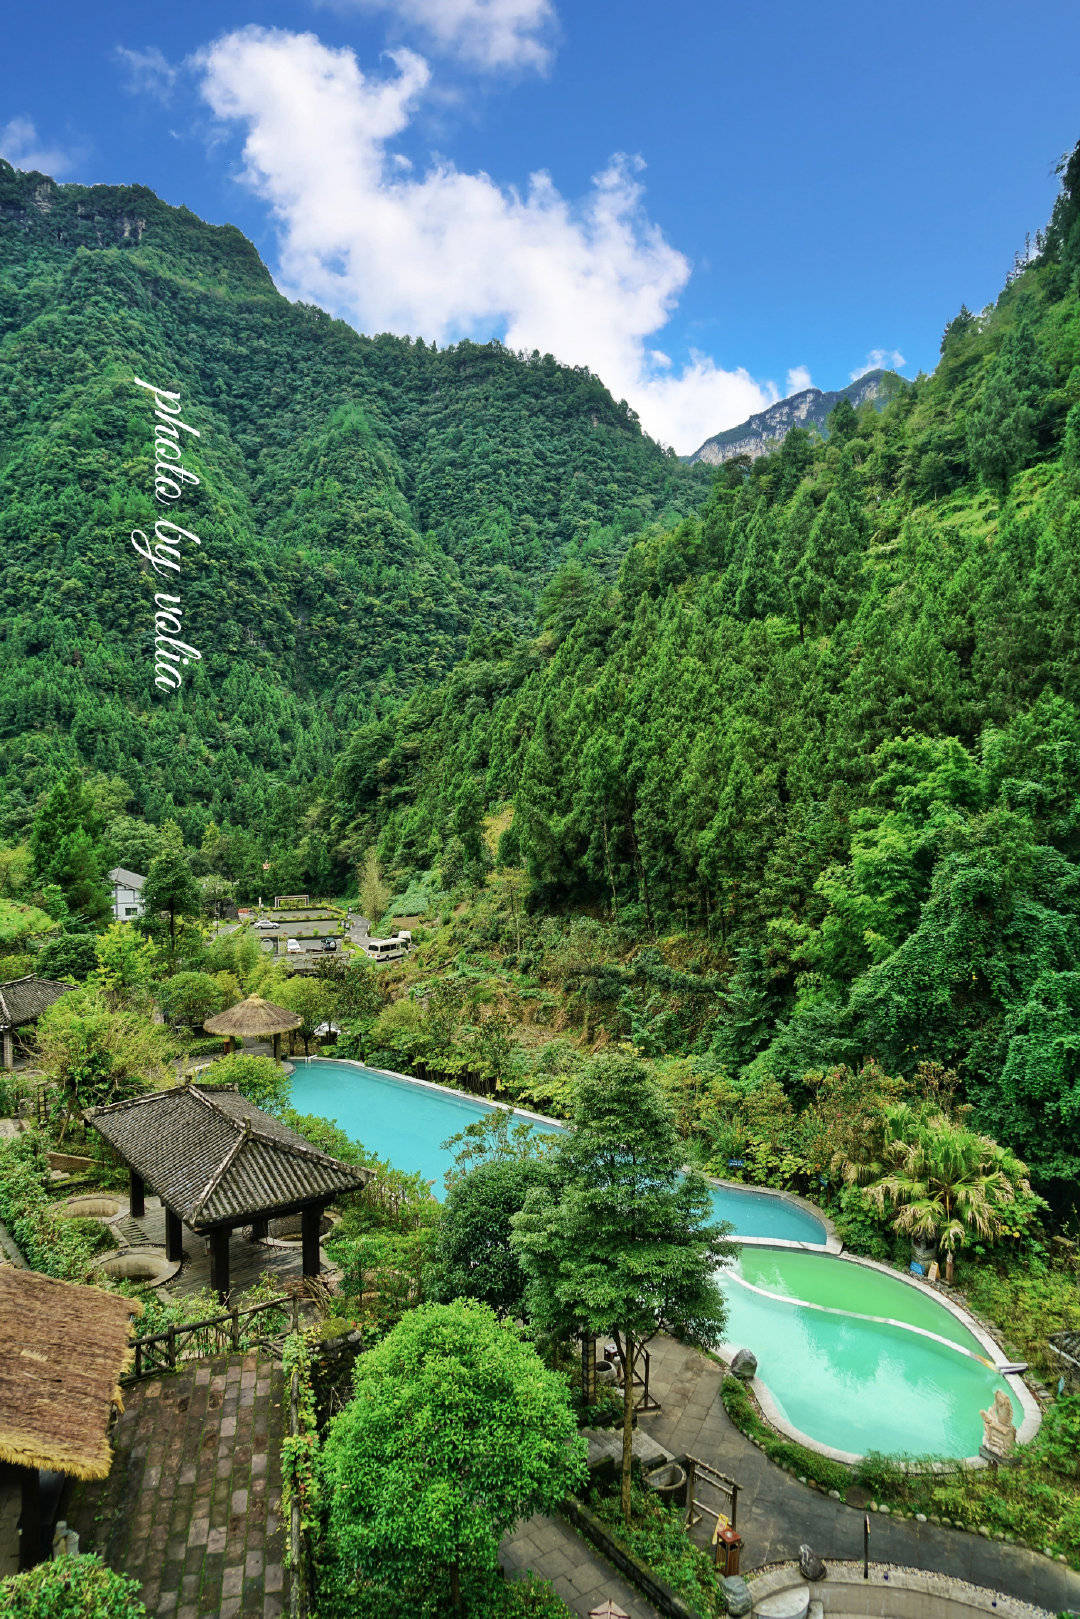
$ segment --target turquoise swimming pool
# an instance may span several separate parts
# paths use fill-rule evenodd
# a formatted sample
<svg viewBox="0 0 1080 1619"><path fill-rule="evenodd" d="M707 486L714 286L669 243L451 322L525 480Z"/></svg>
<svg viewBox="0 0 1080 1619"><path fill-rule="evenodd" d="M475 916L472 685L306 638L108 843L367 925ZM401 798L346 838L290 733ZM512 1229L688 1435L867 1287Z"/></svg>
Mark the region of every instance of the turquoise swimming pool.
<svg viewBox="0 0 1080 1619"><path fill-rule="evenodd" d="M788 1424L816 1442L858 1456L871 1449L893 1454L974 1457L983 1437L981 1410L988 1408L999 1388L1009 1394L1018 1426L1024 1414L1004 1379L996 1373L981 1342L938 1299L893 1275L827 1254L745 1247L723 1282L729 1308L727 1342L752 1347L758 1358L758 1373Z"/></svg>
<svg viewBox="0 0 1080 1619"><path fill-rule="evenodd" d="M471 1123L495 1110L490 1102L375 1071L351 1062L311 1058L297 1063L292 1079L292 1105L299 1111L334 1119L349 1136L405 1172L419 1172L432 1183L432 1192L440 1200L444 1192L444 1177L454 1158L441 1144ZM711 1190L717 1218L730 1222L738 1235L825 1245L825 1225L808 1211L782 1198L749 1190L718 1187ZM535 1123L541 1133L557 1132L557 1124Z"/></svg>
<svg viewBox="0 0 1080 1619"><path fill-rule="evenodd" d="M759 1360L758 1376L777 1407L772 1415L811 1442L857 1456L871 1449L893 1454L959 1457L976 1455L983 1434L980 1414L1000 1387L1010 1394L1018 1424L1023 1415L1013 1392L993 1368L979 1339L937 1298L890 1274L826 1254L826 1226L810 1212L774 1194L719 1186L711 1190L717 1217L730 1222L738 1236L807 1245L801 1248L745 1247L720 1277L728 1303L727 1343L752 1348ZM298 1062L292 1080L292 1106L334 1120L354 1139L403 1170L422 1173L440 1198L452 1156L442 1143L494 1109L492 1103L365 1068L353 1062L313 1059ZM557 1123L536 1123L540 1132L558 1131Z"/></svg>

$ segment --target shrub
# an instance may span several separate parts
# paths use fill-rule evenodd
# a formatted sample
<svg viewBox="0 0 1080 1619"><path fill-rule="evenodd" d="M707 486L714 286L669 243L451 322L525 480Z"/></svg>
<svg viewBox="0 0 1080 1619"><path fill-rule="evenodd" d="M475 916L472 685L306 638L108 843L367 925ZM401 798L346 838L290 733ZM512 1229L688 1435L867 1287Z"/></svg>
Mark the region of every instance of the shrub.
<svg viewBox="0 0 1080 1619"><path fill-rule="evenodd" d="M48 1182L49 1169L41 1137L29 1130L10 1140L0 1141L0 1220L7 1228L31 1268L58 1279L82 1281L104 1236L98 1223L67 1218L53 1213L49 1205L54 1194Z"/></svg>
<svg viewBox="0 0 1080 1619"><path fill-rule="evenodd" d="M646 1565L696 1612L702 1615L717 1616L727 1612L720 1581L708 1554L691 1541L684 1527L684 1509L666 1507L636 1485L631 1494L632 1518L629 1526L623 1521L618 1500L613 1496L602 1498L593 1509L615 1539L621 1541L638 1560Z"/></svg>
<svg viewBox="0 0 1080 1619"><path fill-rule="evenodd" d="M259 1108L273 1114L280 1114L287 1106L291 1091L290 1077L286 1069L269 1057L236 1053L223 1057L213 1063L201 1078L206 1084L235 1086L243 1096Z"/></svg>
<svg viewBox="0 0 1080 1619"><path fill-rule="evenodd" d="M139 1596L140 1586L136 1580L111 1570L94 1554L54 1559L0 1582L0 1610L7 1619L146 1619L147 1612Z"/></svg>

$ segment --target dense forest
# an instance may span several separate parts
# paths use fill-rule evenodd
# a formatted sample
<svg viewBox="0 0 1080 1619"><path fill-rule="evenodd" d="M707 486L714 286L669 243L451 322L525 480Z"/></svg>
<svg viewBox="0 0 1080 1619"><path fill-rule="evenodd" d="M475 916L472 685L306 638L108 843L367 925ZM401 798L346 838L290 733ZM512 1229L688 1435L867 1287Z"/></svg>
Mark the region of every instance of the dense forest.
<svg viewBox="0 0 1080 1619"><path fill-rule="evenodd" d="M394 336L366 338L318 309L282 298L250 243L232 227L212 227L143 188L65 185L0 164L0 735L3 835L22 835L35 802L58 774L79 763L127 789L125 814L177 821L192 844L210 828L238 836L258 827L265 847L293 850L303 814L347 733L445 674L465 652L475 626L512 636L530 630L539 587L570 556L613 578L630 533L666 513L690 512L708 489L708 475L663 452L592 374L489 344L440 349ZM153 577L131 549L129 533L152 519L152 398L132 384L134 375L181 393L186 420L202 434L189 461L202 482L184 494L184 521L204 542L184 559L184 638L201 652L180 700L153 691ZM326 853L316 838L305 851L312 877L327 877Z"/></svg>
<svg viewBox="0 0 1080 1619"><path fill-rule="evenodd" d="M532 912L588 912L624 945L578 964L602 1026L651 1054L697 1052L751 1088L775 1081L797 1096L803 1074L872 1057L898 1075L930 1060L958 1073L978 1123L1021 1154L1059 1195L1080 1173L1080 909L1080 146L1067 164L1051 224L990 309L960 312L945 328L939 366L883 409L838 407L825 442L794 430L775 454L722 467L704 508L636 535L614 579L571 559L543 589L537 636L511 645L478 636L444 683L417 691L398 714L360 726L339 766L325 812L329 839L377 840L384 864L401 872L442 868L444 888L484 866L483 816L513 806L496 852L499 865L528 873Z"/></svg>
<svg viewBox="0 0 1080 1619"><path fill-rule="evenodd" d="M278 295L250 244L136 189L78 188L0 168L0 527L5 553L0 708L0 890L82 929L101 923L101 870L117 860L144 872L159 852L246 897L268 885L345 892L364 860L376 905L441 919L443 961L481 944L515 992L535 997L558 956L567 1015L588 1040L629 1038L647 1058L689 1058L749 1096L807 1099L807 1076L873 1059L892 1075L945 1074L983 1127L1030 1163L1040 1189L1060 1208L1080 1173L1080 626L1080 146L1065 166L1052 219L992 307L948 321L938 367L878 410L840 402L823 438L795 429L773 454L706 472L662 452L591 375L488 346L371 338ZM179 698L152 697L150 594L127 534L151 514L151 416L133 373L177 389L202 433L185 514L206 542L185 564L185 633L205 654Z"/></svg>

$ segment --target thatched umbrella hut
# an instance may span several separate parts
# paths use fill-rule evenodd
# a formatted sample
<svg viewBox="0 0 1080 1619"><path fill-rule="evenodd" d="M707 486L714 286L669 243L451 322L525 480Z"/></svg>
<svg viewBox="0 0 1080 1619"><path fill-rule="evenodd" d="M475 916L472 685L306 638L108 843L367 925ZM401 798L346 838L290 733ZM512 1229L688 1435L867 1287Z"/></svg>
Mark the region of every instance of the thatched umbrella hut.
<svg viewBox="0 0 1080 1619"><path fill-rule="evenodd" d="M52 1471L83 1479L105 1478L113 1460L107 1438L112 1406L120 1401L119 1378L131 1356L130 1319L142 1309L138 1303L98 1288L65 1282L13 1267L0 1269L0 1460L17 1468L21 1475L22 1498L20 1567L30 1567L43 1556L40 1483L40 1471Z"/></svg>
<svg viewBox="0 0 1080 1619"><path fill-rule="evenodd" d="M243 1001L204 1022L203 1027L208 1033L225 1037L227 1044L227 1051L231 1052L234 1040L272 1038L274 1058L280 1057L280 1036L301 1027L302 1019L294 1012L270 1002L257 995L250 995Z"/></svg>

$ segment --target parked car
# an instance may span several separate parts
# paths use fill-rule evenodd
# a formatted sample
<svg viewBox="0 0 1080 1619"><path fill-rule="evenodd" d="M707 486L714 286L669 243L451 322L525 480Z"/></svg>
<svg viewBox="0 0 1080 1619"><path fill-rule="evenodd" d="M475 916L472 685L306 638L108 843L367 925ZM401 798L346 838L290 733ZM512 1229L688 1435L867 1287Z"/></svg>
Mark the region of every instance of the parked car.
<svg viewBox="0 0 1080 1619"><path fill-rule="evenodd" d="M258 930L271 929L277 929L278 923L268 918L257 919L253 924L253 927Z"/></svg>
<svg viewBox="0 0 1080 1619"><path fill-rule="evenodd" d="M291 937L287 939L287 953L302 953L302 947L301 942L297 939Z"/></svg>
<svg viewBox="0 0 1080 1619"><path fill-rule="evenodd" d="M322 942L322 948L324 952L332 952L337 950L338 946L337 938L332 936L325 936Z"/></svg>

